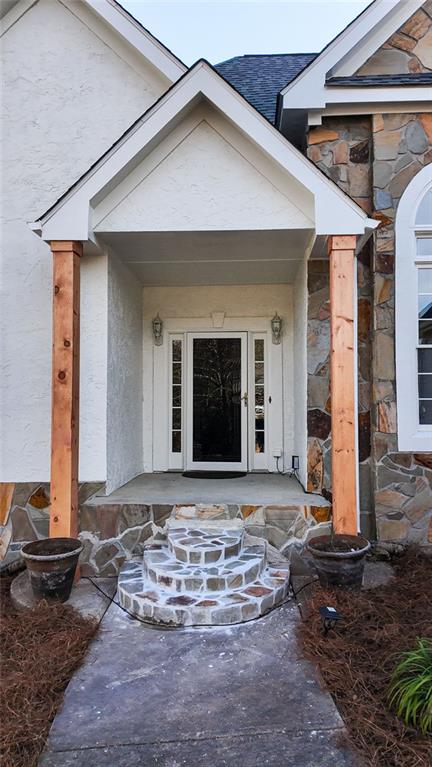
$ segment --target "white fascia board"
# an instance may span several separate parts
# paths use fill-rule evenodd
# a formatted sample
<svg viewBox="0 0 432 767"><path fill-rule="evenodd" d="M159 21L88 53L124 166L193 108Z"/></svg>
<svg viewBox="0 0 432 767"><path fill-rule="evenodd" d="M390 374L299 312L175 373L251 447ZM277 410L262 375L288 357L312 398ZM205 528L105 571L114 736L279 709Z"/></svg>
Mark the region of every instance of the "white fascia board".
<svg viewBox="0 0 432 767"><path fill-rule="evenodd" d="M92 239L89 212L93 202L101 200L143 157L148 146L183 114L199 97L203 96L258 147L261 151L277 163L289 174L313 194L315 205L315 234L362 234L366 229L375 228L376 222L369 219L363 210L294 147L205 62L201 60L149 110L120 141L84 176L82 180L41 219L42 238L46 240L83 240Z"/></svg>
<svg viewBox="0 0 432 767"><path fill-rule="evenodd" d="M352 114L367 114L393 112L410 112L421 111L430 112L432 108L432 87L429 85L419 86L371 87L338 87L324 86L323 90L325 105L317 109L311 107L307 108L309 126L321 125L323 116L341 115L346 116Z"/></svg>
<svg viewBox="0 0 432 767"><path fill-rule="evenodd" d="M141 54L173 83L187 71L187 67L170 51L125 11L119 3L115 3L110 0L83 0L92 10L121 35Z"/></svg>
<svg viewBox="0 0 432 767"><path fill-rule="evenodd" d="M329 105L323 110L310 111L308 114L308 126L321 125L323 117L336 116L343 116L344 117L356 115L375 114L390 114L394 113L401 114L406 113L423 112L427 113L432 112L432 100L427 103L421 101L409 102L394 102L380 101L373 104L366 104L362 102L334 104Z"/></svg>
<svg viewBox="0 0 432 767"><path fill-rule="evenodd" d="M284 109L317 109L326 107L326 79L328 75L334 76L351 75L421 6L423 0L398 0L395 5L386 0L375 0L371 5L313 60L311 64L281 91Z"/></svg>
<svg viewBox="0 0 432 767"><path fill-rule="evenodd" d="M39 0L18 0L12 4L10 8L0 21L0 37L4 35L21 17L25 13Z"/></svg>
<svg viewBox="0 0 432 767"><path fill-rule="evenodd" d="M355 87L326 86L325 93L326 105L358 103L367 104L381 104L384 102L390 103L395 102L424 102L430 106L432 99L432 86L428 85L419 85L415 86L401 86L387 87L383 86L369 87Z"/></svg>

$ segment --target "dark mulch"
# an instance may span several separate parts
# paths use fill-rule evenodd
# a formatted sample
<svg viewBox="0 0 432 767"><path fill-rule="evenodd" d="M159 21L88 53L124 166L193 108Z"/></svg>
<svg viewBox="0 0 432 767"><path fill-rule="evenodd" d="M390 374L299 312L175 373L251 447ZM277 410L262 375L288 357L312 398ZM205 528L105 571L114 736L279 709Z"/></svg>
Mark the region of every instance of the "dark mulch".
<svg viewBox="0 0 432 767"><path fill-rule="evenodd" d="M60 604L53 606L42 603L32 611L16 612L9 597L10 577L0 577L1 616L0 637L0 653L1 657L0 676L0 762L3 767L35 767L48 735L51 723L61 703L64 691L73 673L81 663L89 643L97 628L96 622L82 617L69 606Z"/></svg>
<svg viewBox="0 0 432 767"><path fill-rule="evenodd" d="M350 738L369 767L429 767L432 763L432 738L406 727L387 706L387 693L390 677L397 661L397 654L414 648L416 637L432 637L432 558L418 551L410 551L393 561L396 576L388 585L356 594L340 591L326 591L317 586L308 605L308 617L300 624L299 633L305 656L317 664L327 687L332 694L348 729ZM319 610L320 605L334 606L343 614L344 620L324 638Z"/></svg>

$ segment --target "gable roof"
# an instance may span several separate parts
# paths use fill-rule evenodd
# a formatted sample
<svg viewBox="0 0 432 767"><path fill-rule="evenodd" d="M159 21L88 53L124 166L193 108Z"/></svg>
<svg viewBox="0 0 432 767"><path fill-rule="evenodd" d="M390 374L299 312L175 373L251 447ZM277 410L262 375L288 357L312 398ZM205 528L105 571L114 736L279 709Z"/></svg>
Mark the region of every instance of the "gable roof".
<svg viewBox="0 0 432 767"><path fill-rule="evenodd" d="M277 98L281 89L294 78L316 57L317 53L290 53L288 54L250 54L234 57L215 65L215 69L265 117L273 124L275 123Z"/></svg>
<svg viewBox="0 0 432 767"><path fill-rule="evenodd" d="M171 83L177 80L187 69L186 65L159 40L153 35L128 11L116 0L81 0L87 7L109 27L119 34L122 38L166 77ZM0 35L5 32L25 14L38 0L6 0L0 0L0 5L2 12L0 16ZM71 10L78 15L78 9Z"/></svg>
<svg viewBox="0 0 432 767"><path fill-rule="evenodd" d="M272 160L297 186L313 196L315 215L315 227L317 234L361 234L377 225L357 204L288 141L206 61L201 59L134 123L128 131L31 227L46 240L87 240L93 237L89 216L90 206L102 199L141 162L146 153L154 148L161 136L167 135L200 98L206 99L237 129L253 143L259 151Z"/></svg>
<svg viewBox="0 0 432 767"><path fill-rule="evenodd" d="M342 95L346 102L367 103L371 94L371 82L360 83L357 77L352 83L348 81L379 47L380 48L418 9L425 0L398 0L394 3L384 0L375 0L328 45L292 80L281 91L281 110L311 112L323 112L330 103L341 103L340 88L328 87L343 84L346 89ZM430 90L428 83L420 82L415 76L409 83L399 83L400 89L394 88L385 94L385 101L430 101ZM386 87L390 83L375 81L372 86ZM343 83L333 80L333 78L345 78ZM347 89L350 85L355 86L352 93ZM365 88L364 93L359 85ZM416 87L411 90L411 84Z"/></svg>

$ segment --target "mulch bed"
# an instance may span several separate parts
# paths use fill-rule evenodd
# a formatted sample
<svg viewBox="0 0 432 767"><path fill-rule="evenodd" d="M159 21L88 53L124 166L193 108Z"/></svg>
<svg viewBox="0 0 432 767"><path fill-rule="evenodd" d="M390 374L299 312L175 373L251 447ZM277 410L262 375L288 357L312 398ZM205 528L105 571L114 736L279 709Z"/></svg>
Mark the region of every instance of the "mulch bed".
<svg viewBox="0 0 432 767"><path fill-rule="evenodd" d="M62 701L63 693L72 675L81 663L91 640L97 628L97 622L82 617L68 605L59 604L53 606L42 603L31 611L17 612L12 605L9 595L10 577L0 577L1 624L0 629L0 653L1 657L0 676L0 762L3 767L35 767L48 735L51 723Z"/></svg>
<svg viewBox="0 0 432 767"><path fill-rule="evenodd" d="M388 585L355 594L338 590L329 592L316 585L308 605L307 616L299 628L299 636L306 657L318 666L327 688L331 693L346 724L350 739L361 755L363 762L371 767L430 767L432 760L432 738L406 727L388 707L386 698L390 677L397 661L398 654L414 648L416 637L432 637L432 558L418 551L409 551L393 561L396 576ZM323 605L335 606L345 618L324 637L321 617L317 608Z"/></svg>

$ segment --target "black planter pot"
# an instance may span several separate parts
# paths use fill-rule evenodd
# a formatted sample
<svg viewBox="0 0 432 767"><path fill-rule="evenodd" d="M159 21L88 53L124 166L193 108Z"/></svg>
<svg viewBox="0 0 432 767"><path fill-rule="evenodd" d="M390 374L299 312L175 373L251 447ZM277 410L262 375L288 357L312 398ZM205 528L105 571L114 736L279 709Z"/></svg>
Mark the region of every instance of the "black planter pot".
<svg viewBox="0 0 432 767"><path fill-rule="evenodd" d="M80 540L71 538L46 538L26 544L22 549L22 553L29 575L30 582L35 598L40 600L44 599L49 602L64 602L70 597L79 556L83 548Z"/></svg>
<svg viewBox="0 0 432 767"><path fill-rule="evenodd" d="M332 538L330 535L312 538L307 545L307 549L312 555L321 586L326 587L340 587L358 591L362 585L365 562L365 557L371 545L368 540L360 536L336 534Z"/></svg>

